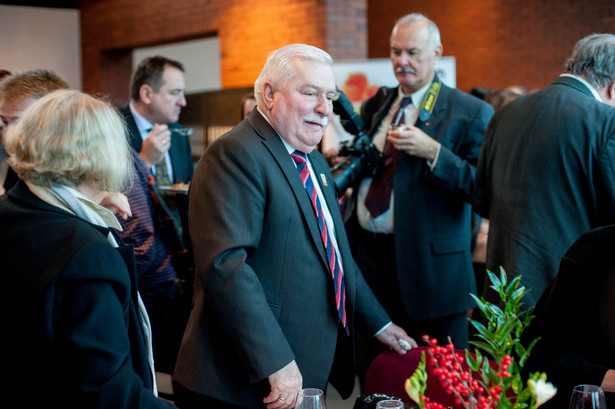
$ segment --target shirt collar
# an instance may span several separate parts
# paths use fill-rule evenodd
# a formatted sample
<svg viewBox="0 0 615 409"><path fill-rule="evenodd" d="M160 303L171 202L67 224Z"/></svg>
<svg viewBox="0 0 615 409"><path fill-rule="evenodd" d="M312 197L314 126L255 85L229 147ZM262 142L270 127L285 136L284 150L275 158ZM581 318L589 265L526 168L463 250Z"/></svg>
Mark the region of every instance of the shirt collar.
<svg viewBox="0 0 615 409"><path fill-rule="evenodd" d="M148 132L155 126L139 113L134 106L132 100L129 104L129 107L135 121L137 128L139 132L142 137L147 136Z"/></svg>
<svg viewBox="0 0 615 409"><path fill-rule="evenodd" d="M258 106L257 105L256 109L271 126L279 137L280 138L289 154L293 153L296 149L289 145L287 141L283 138L275 128L271 122L267 115L266 115L260 110Z"/></svg>
<svg viewBox="0 0 615 409"><path fill-rule="evenodd" d="M420 108L424 97L431 84L432 83L429 83L417 91L411 94L410 95L414 107ZM398 89L398 103L403 98L409 96L405 94L404 94L400 85Z"/></svg>
<svg viewBox="0 0 615 409"><path fill-rule="evenodd" d="M574 78L584 84L590 90L593 95L598 101L603 102L602 98L600 96L595 88L588 82L583 78L579 76L572 74L566 73L564 73L559 76L564 77L569 77Z"/></svg>

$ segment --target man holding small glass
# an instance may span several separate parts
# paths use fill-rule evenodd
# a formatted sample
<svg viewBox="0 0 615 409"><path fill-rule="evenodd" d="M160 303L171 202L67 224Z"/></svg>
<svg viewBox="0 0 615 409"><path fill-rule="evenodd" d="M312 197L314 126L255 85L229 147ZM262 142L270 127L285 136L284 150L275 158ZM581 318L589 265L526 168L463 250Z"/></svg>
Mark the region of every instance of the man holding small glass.
<svg viewBox="0 0 615 409"><path fill-rule="evenodd" d="M186 106L184 71L182 63L160 56L145 58L139 65L133 75L130 86L130 102L119 110L126 122L131 146L136 150L144 161L150 166L158 184L165 185L181 182L187 183L191 179L194 166L189 138L177 122L182 108Z"/></svg>

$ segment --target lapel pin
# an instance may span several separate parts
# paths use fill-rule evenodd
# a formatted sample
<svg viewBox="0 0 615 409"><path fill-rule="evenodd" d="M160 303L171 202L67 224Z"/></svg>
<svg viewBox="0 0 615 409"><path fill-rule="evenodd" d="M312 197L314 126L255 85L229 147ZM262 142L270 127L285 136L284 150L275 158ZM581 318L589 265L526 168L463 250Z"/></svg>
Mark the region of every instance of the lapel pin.
<svg viewBox="0 0 615 409"><path fill-rule="evenodd" d="M322 173L320 173L321 179L324 186L328 186L327 180L325 175Z"/></svg>

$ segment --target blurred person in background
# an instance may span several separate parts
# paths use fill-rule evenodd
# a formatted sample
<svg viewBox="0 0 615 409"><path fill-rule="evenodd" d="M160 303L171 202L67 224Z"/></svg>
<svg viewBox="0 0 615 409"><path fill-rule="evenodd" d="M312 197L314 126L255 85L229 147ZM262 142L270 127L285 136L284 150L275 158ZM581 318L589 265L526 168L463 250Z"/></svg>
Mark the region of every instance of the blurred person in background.
<svg viewBox="0 0 615 409"><path fill-rule="evenodd" d="M451 338L455 346L462 349L468 346L469 334L467 313L475 305L468 293L477 291L471 257L471 201L476 163L484 132L494 111L486 102L443 84L436 74L435 65L444 52L437 25L422 14L414 13L402 17L395 24L390 37L390 58L399 86L383 87L362 105L361 113L366 133L385 157L374 176L362 179L355 190L355 209L346 226L356 260L368 283L393 320L415 338L428 334L444 345ZM360 375L364 375L375 356L384 350L382 346L369 339L360 344Z"/></svg>
<svg viewBox="0 0 615 409"><path fill-rule="evenodd" d="M256 106L257 102L255 96L252 94L247 94L242 100L241 106L242 110L242 119L246 119L252 111Z"/></svg>
<svg viewBox="0 0 615 409"><path fill-rule="evenodd" d="M139 189L128 193L129 204L137 210L135 216L124 224L123 239L136 246L139 277L139 290L151 318L154 335L154 351L159 370L172 374L185 322L188 316L194 272L187 222L187 206L185 195L171 191L163 192L152 202L150 190L177 184L186 184L190 182L194 168L189 136L183 132L184 128L177 122L182 108L186 106L184 68L180 62L161 56L152 56L141 61L132 76L130 86L130 102L119 109L120 115L125 119L128 141L142 161L135 159ZM169 252L172 243L177 243L173 250L188 253L172 258ZM152 183L158 187L149 186L148 174L153 175Z"/></svg>
<svg viewBox="0 0 615 409"><path fill-rule="evenodd" d="M192 176L194 165L188 135L176 131L182 126L177 123L182 108L186 106L184 68L181 63L161 56L153 56L145 59L138 65L131 79L130 88L130 102L119 110L126 123L130 143L150 168L159 185L169 185L180 182L188 183Z"/></svg>
<svg viewBox="0 0 615 409"><path fill-rule="evenodd" d="M524 308L531 309L555 276L559 264L566 251L579 236L592 228L615 223L615 100L615 36L610 34L593 34L578 41L564 66L562 74L544 89L520 97L498 109L487 130L478 162L474 195L474 211L489 221L486 263L487 270L497 272L502 266L510 278L522 275L521 284L530 290L524 300ZM481 294L489 301L497 303L499 298L486 282Z"/></svg>
<svg viewBox="0 0 615 409"><path fill-rule="evenodd" d="M12 169L8 166L8 162L6 160L6 154L4 148L3 132L4 132L5 125L4 121L0 118L0 196L4 194L8 188L12 187L16 181L17 176ZM9 70L0 69L0 81L11 74Z"/></svg>

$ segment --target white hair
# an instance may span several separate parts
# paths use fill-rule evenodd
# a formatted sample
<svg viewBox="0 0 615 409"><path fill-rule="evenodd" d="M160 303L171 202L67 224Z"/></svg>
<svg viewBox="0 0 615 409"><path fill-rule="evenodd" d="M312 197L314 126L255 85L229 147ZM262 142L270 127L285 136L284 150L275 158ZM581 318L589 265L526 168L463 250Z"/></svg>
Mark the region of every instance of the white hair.
<svg viewBox="0 0 615 409"><path fill-rule="evenodd" d="M399 27L407 27L412 26L416 24L426 24L429 32L429 45L430 49L434 49L441 44L441 38L439 30L436 24L431 20L422 14L420 13L413 13L406 15L397 20L393 29L391 36L393 36Z"/></svg>
<svg viewBox="0 0 615 409"><path fill-rule="evenodd" d="M296 59L300 59L324 64L333 65L333 58L325 51L313 46L304 44L291 44L273 51L268 58L261 72L255 82L254 89L254 93L259 107L263 107L263 86L266 81L271 82L273 87L274 91L283 88L296 74L292 63Z"/></svg>

